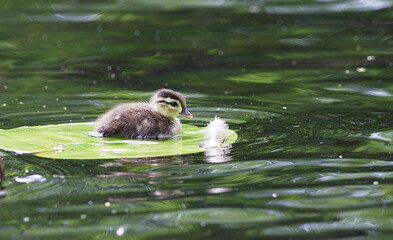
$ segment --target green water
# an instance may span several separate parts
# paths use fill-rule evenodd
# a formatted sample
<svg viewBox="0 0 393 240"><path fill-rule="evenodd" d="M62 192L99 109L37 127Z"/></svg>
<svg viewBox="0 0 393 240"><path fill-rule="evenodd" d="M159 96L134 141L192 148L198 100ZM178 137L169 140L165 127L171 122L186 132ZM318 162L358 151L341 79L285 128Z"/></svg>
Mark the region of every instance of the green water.
<svg viewBox="0 0 393 240"><path fill-rule="evenodd" d="M392 160L393 118L393 36L392 32L393 0L365 0L227 1L223 0L187 1L113 1L17 1L5 0L0 3L0 128L7 129L25 126L94 121L96 117L117 103L147 100L154 90L165 87L180 91L186 95L194 119L181 119L185 123L203 127L216 115L226 120L240 138L229 150L168 157L102 160L56 160L3 151L4 178L0 192L0 239L284 239L393 239L393 164Z"/></svg>

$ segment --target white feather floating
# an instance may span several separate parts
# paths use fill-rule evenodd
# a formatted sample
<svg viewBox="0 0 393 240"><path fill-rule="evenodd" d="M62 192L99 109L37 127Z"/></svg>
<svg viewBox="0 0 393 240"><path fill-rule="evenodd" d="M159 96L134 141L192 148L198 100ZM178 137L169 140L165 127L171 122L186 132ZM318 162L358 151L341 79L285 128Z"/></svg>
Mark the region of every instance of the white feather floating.
<svg viewBox="0 0 393 240"><path fill-rule="evenodd" d="M215 119L210 122L204 130L205 132L205 139L201 145L200 146L200 147L205 148L214 148L219 146L223 144L226 138L229 137L230 133L228 130L229 128L228 124L223 120L216 116L215 115Z"/></svg>

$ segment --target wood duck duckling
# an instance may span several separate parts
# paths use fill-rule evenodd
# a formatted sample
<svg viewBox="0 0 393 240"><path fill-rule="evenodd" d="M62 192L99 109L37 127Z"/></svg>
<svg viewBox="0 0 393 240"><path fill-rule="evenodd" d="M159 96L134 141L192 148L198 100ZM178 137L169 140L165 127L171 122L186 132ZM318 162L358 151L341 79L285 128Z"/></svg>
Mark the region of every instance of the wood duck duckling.
<svg viewBox="0 0 393 240"><path fill-rule="evenodd" d="M168 89L160 89L151 97L149 103L142 103L140 102L121 104L113 108L98 118L96 129L88 135L99 137L110 136L116 136L133 139L163 139L173 137L181 132L181 123L175 116L182 115L189 117L193 117L186 107L186 101L183 95L178 92Z"/></svg>

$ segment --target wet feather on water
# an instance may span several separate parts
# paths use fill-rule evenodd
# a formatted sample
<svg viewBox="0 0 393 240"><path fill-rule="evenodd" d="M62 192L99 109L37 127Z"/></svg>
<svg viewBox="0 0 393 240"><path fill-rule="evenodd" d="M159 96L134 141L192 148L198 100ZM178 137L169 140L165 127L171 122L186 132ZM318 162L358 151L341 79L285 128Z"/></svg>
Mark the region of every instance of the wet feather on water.
<svg viewBox="0 0 393 240"><path fill-rule="evenodd" d="M200 147L205 148L214 148L219 146L223 144L226 138L229 137L230 132L228 131L229 127L224 120L220 119L219 117L215 116L215 119L210 122L204 130L205 132L205 139L201 145L200 146Z"/></svg>

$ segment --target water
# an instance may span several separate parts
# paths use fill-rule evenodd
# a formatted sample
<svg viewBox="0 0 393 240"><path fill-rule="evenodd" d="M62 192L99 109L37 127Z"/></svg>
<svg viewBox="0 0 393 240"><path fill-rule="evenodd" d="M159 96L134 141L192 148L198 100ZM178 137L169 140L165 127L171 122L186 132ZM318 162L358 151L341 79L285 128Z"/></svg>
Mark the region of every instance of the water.
<svg viewBox="0 0 393 240"><path fill-rule="evenodd" d="M195 118L181 121L202 127L216 115L224 118L239 135L239 141L228 151L143 159L85 160L55 160L1 151L5 171L0 194L0 239L104 239L131 238L140 239L365 239L392 239L393 190L392 135L393 90L392 75L392 1L339 0L331 1L130 1L81 2L57 0L51 3L44 1L2 1L0 11L0 128L7 129L23 126L92 121L112 106L122 102L146 100L154 90L164 87L177 89L186 95L189 107Z"/></svg>

